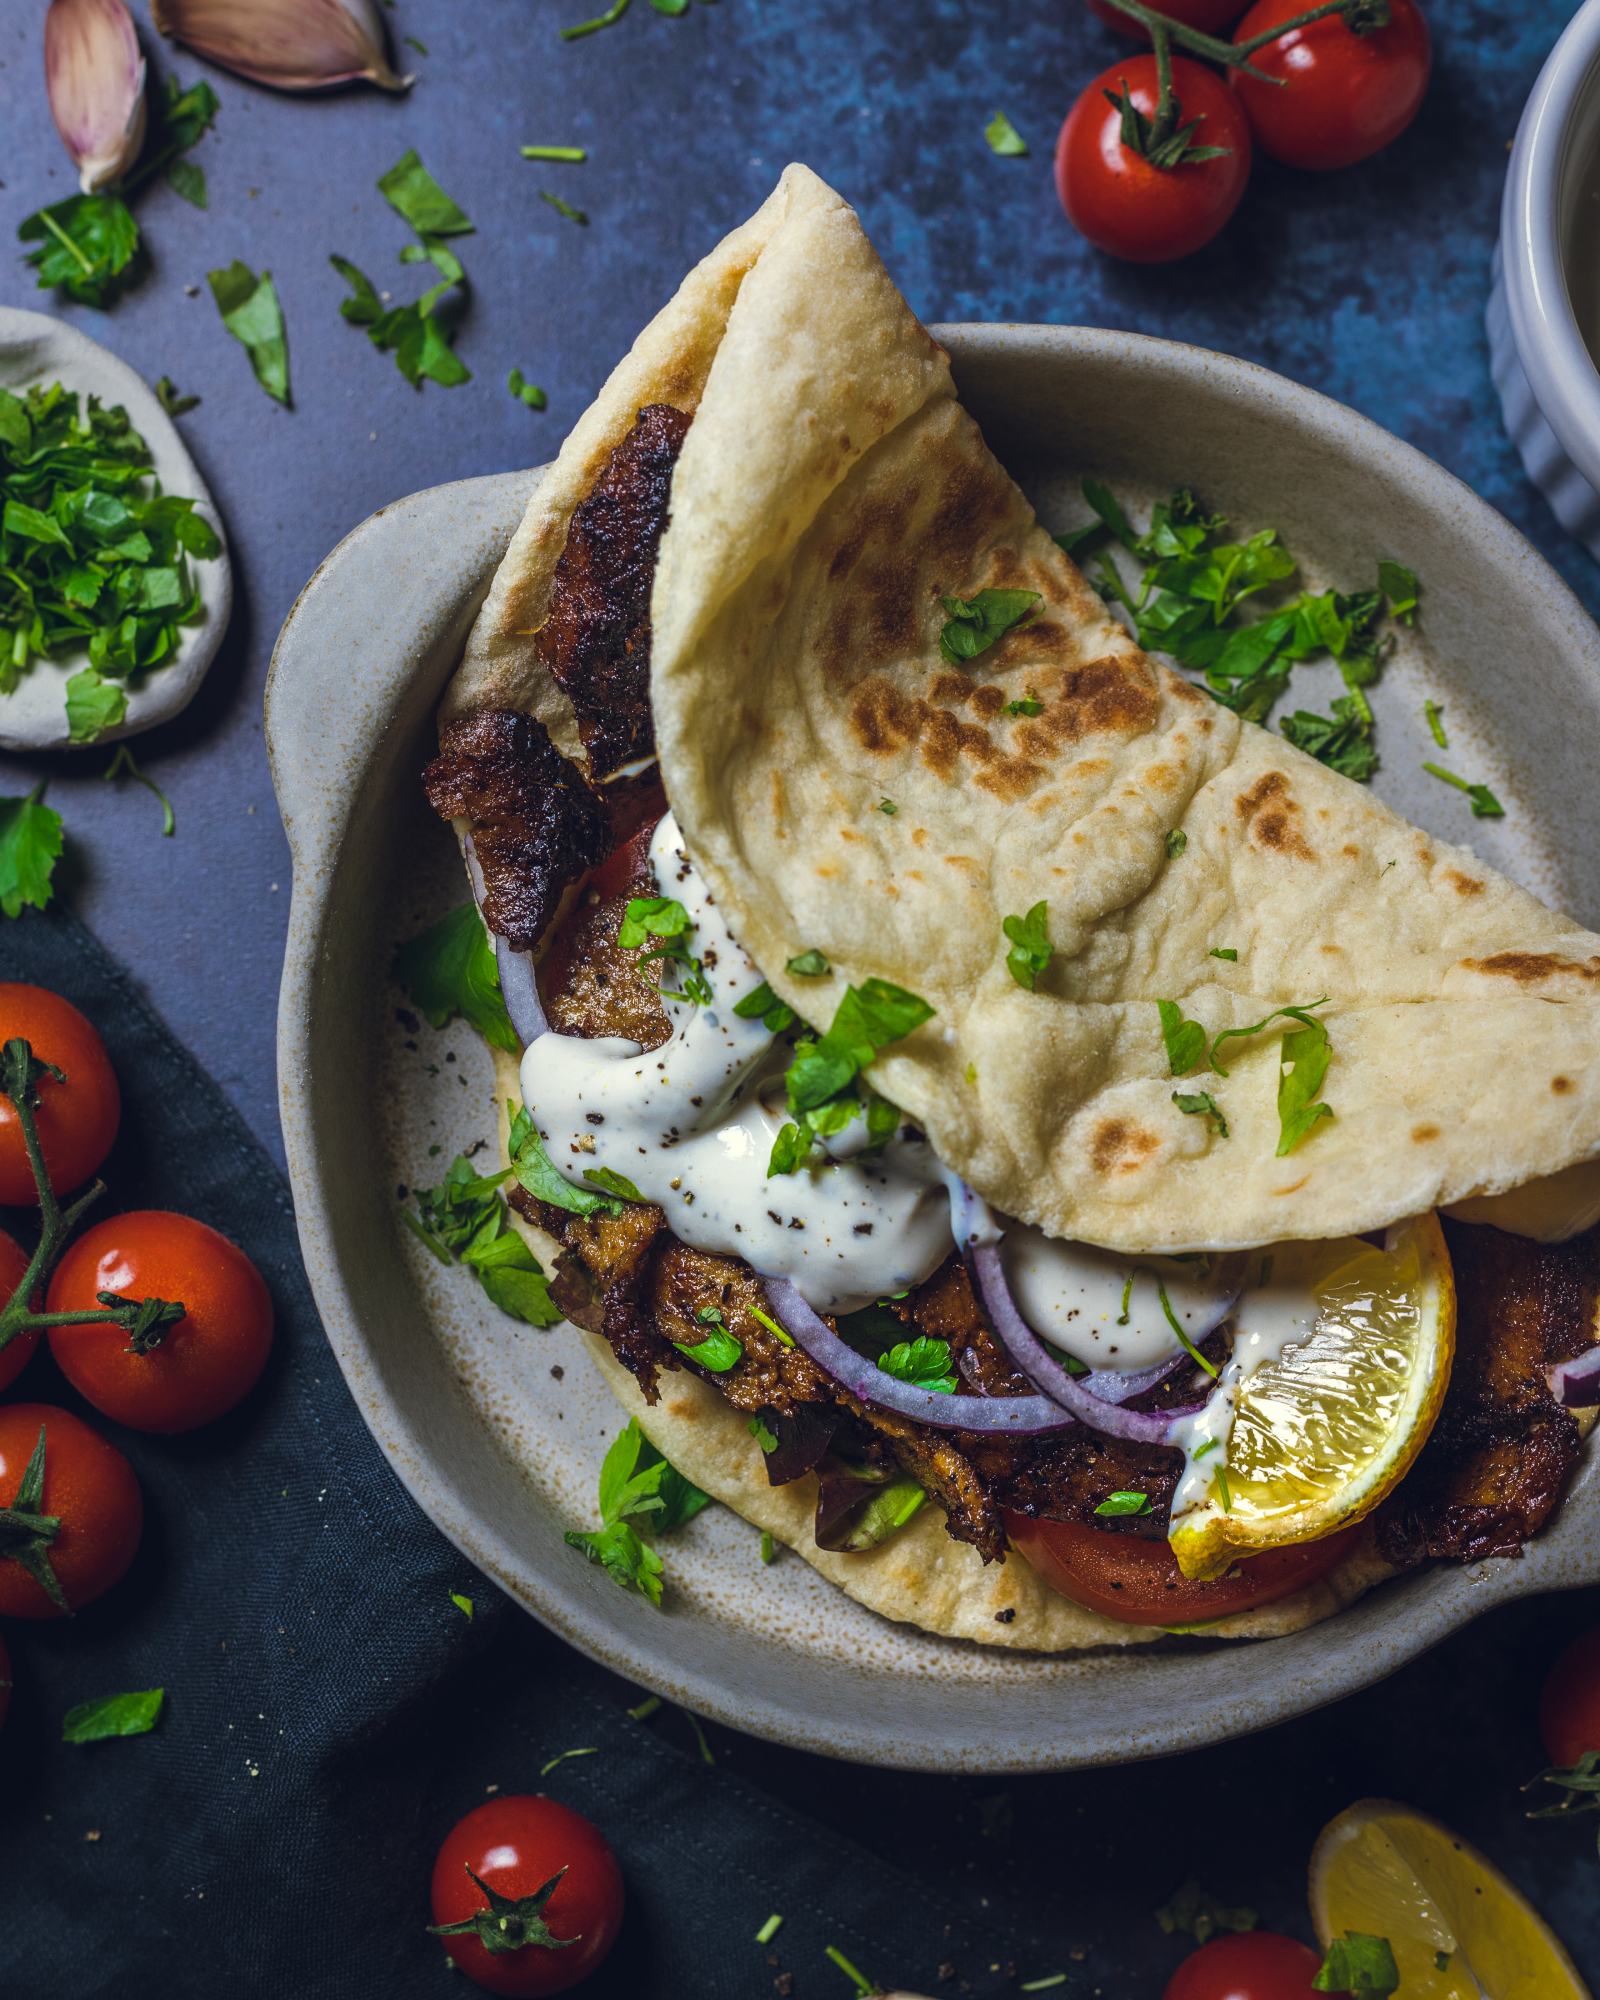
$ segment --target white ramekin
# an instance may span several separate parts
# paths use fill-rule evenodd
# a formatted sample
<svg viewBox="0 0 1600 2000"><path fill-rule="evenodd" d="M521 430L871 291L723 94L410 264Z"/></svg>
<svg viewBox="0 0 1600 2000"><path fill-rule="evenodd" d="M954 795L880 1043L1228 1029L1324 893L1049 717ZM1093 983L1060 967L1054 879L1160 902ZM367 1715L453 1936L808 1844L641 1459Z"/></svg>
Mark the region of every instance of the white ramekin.
<svg viewBox="0 0 1600 2000"><path fill-rule="evenodd" d="M1584 246L1577 211L1588 190L1600 185L1600 0L1585 0L1544 65L1519 123L1503 196L1494 282L1487 318L1492 368L1507 427L1528 474L1565 527L1600 558L1600 373L1580 330L1566 270L1570 248ZM1594 236L1588 263L1600 266L1600 204L1594 204L1584 225ZM1592 279L1590 309L1600 316L1600 283Z"/></svg>

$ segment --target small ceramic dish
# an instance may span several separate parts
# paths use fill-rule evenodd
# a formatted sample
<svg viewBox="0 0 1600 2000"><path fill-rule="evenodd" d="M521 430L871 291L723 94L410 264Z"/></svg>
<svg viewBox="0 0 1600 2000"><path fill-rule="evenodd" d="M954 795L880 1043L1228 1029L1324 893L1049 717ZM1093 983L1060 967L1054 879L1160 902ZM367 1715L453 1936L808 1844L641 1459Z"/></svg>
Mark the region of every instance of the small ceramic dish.
<svg viewBox="0 0 1600 2000"><path fill-rule="evenodd" d="M151 389L131 367L76 328L43 314L0 306L0 386L18 395L31 386L61 380L71 389L123 407L149 448L156 476L165 492L194 498L199 511L224 541L218 556L191 565L204 610L199 622L183 629L173 660L129 684L125 720L96 738L93 747L72 744L64 708L66 682L86 664L83 654L33 661L14 691L0 696L0 748L28 752L94 747L148 730L178 714L196 693L226 630L232 603L231 570L222 523L213 501L174 424Z"/></svg>
<svg viewBox="0 0 1600 2000"><path fill-rule="evenodd" d="M1600 226L1600 0L1585 0L1548 57L1520 120L1506 180L1487 323L1493 372L1507 427L1529 476L1566 528L1600 558Z"/></svg>
<svg viewBox="0 0 1600 2000"><path fill-rule="evenodd" d="M455 844L422 803L418 774L434 743L434 707L537 474L513 473L415 494L358 527L313 577L279 636L267 698L268 742L296 869L279 1023L280 1101L304 1255L332 1346L369 1426L419 1503L472 1561L557 1632L612 1668L726 1724L839 1757L918 1768L1022 1771L1129 1760L1213 1742L1292 1716L1373 1682L1487 1608L1521 1595L1600 1581L1600 1477L1589 1463L1554 1523L1520 1561L1417 1571L1296 1637L1227 1648L1196 1638L1046 1657L945 1641L870 1614L793 1557L762 1567L753 1528L715 1507L666 1543L667 1608L657 1613L562 1544L564 1529L595 1525L597 1468L622 1414L587 1358L593 1339L568 1326L537 1334L495 1312L466 1269L441 1270L400 1224L397 1190L437 1181L450 1156L494 1134L489 1056L467 1030L420 1027L386 977L393 946L464 896ZM1425 582L1423 628L1405 637L1376 692L1384 796L1583 918L1600 916L1600 795L1592 781L1592 745L1600 733L1600 635L1560 580L1508 524L1455 479L1360 416L1250 364L1161 341L1074 328L943 328L964 398L1052 525L1082 520L1081 475L1098 472L1136 509L1189 481L1243 529L1276 525L1314 584L1368 585L1380 554L1410 562ZM1421 709L1429 696L1445 705L1454 762L1491 783L1508 808L1504 821L1473 823L1462 796L1420 772L1433 749ZM1325 707L1337 676L1312 666L1296 698Z"/></svg>

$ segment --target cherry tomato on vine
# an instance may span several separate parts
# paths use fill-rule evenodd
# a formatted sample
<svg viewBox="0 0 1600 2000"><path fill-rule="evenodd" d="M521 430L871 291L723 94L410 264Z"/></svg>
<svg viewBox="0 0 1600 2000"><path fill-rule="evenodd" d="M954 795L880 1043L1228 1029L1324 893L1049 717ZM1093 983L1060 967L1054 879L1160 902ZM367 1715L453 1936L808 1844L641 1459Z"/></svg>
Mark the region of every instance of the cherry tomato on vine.
<svg viewBox="0 0 1600 2000"><path fill-rule="evenodd" d="M1229 80L1262 150L1285 165L1316 170L1346 167L1368 158L1390 144L1411 124L1425 97L1431 62L1429 32L1414 0L1388 0L1389 25L1363 29L1336 13L1287 33L1255 52L1250 59L1255 68L1284 80L1281 88L1230 69ZM1307 10L1302 0L1258 0L1236 29L1235 43L1246 41Z"/></svg>
<svg viewBox="0 0 1600 2000"><path fill-rule="evenodd" d="M197 1220L175 1213L139 1210L100 1222L70 1244L56 1268L47 1295L48 1311L97 1310L100 1292L183 1303L184 1316L134 1339L120 1326L104 1322L62 1325L50 1329L51 1354L74 1387L103 1414L138 1430L173 1433L190 1430L232 1409L254 1386L269 1356L273 1333L273 1309L266 1285L251 1260L223 1235Z"/></svg>
<svg viewBox="0 0 1600 2000"><path fill-rule="evenodd" d="M39 1103L36 1115L42 1152L55 1192L63 1195L87 1182L103 1162L116 1136L120 1117L120 1090L101 1038L85 1016L67 1001L43 988L22 983L0 983L0 1046L15 1037L27 1040L36 1059L62 1070L64 1083L46 1075L38 1084ZM9 1096L0 1095L0 1205L34 1205L37 1193L15 1108Z"/></svg>
<svg viewBox="0 0 1600 2000"><path fill-rule="evenodd" d="M132 1469L123 1454L76 1416L52 1406L24 1403L0 1406L0 1507L10 1528L26 1529L23 1513L41 1522L36 1535L10 1545L0 1564L0 1616L39 1619L56 1618L90 1603L122 1578L137 1551L143 1524L143 1497Z"/></svg>
<svg viewBox="0 0 1600 2000"><path fill-rule="evenodd" d="M40 1336L38 1329L16 1334L0 1351L0 1391L14 1382L36 1349ZM0 1231L0 1308L6 1304L26 1274L29 1259L12 1238Z"/></svg>
<svg viewBox="0 0 1600 2000"><path fill-rule="evenodd" d="M1203 1623L1274 1602L1324 1575L1343 1555L1351 1538L1348 1533L1301 1545L1271 1550L1241 1563L1223 1577L1202 1583L1183 1578L1167 1542L1077 1523L1035 1519L1010 1511L1004 1516L1009 1537L1016 1551L1060 1593L1089 1609L1125 1623L1173 1627Z"/></svg>
<svg viewBox="0 0 1600 2000"><path fill-rule="evenodd" d="M1115 102L1125 90L1144 122L1157 118L1159 92L1155 56L1137 56L1104 72L1080 94L1061 129L1055 156L1056 189L1068 218L1090 242L1113 255L1138 262L1165 262L1198 250L1220 231L1237 208L1250 172L1251 142L1248 122L1220 76L1197 63L1175 57L1171 71L1178 107L1176 131L1193 124L1192 147L1224 149L1214 157L1185 156L1173 164L1158 164L1160 141L1149 158L1123 140L1123 116Z"/></svg>
<svg viewBox="0 0 1600 2000"><path fill-rule="evenodd" d="M1565 1769L1576 1765L1588 1751L1600 1752L1600 1628L1579 1637L1563 1651L1548 1675L1541 1697L1540 1724L1545 1747L1552 1764Z"/></svg>
<svg viewBox="0 0 1600 2000"><path fill-rule="evenodd" d="M1223 36L1244 10L1249 0L1150 0L1150 4L1167 17L1208 34ZM1148 43L1150 39L1149 29L1130 16L1117 10L1108 0L1088 0L1089 11L1123 33Z"/></svg>
<svg viewBox="0 0 1600 2000"><path fill-rule="evenodd" d="M1183 1962L1166 1987L1163 2000L1318 2000L1312 1982L1322 1963L1317 1953L1295 1940L1265 1931L1212 1939Z"/></svg>
<svg viewBox="0 0 1600 2000"><path fill-rule="evenodd" d="M434 1865L431 1890L434 1924L456 1966L481 1987L501 1995L542 1997L567 1991L589 1976L609 1954L620 1927L625 1896L621 1874L611 1849L591 1821L546 1796L499 1796L469 1812L447 1835ZM485 1939L524 1939L520 1944L489 1943Z"/></svg>

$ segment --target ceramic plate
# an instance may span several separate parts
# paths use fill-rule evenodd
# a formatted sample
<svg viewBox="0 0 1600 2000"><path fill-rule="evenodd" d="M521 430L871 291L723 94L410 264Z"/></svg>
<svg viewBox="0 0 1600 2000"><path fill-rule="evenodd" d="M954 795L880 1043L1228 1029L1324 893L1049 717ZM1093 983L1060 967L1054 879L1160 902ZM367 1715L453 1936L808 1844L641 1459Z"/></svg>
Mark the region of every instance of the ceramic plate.
<svg viewBox="0 0 1600 2000"><path fill-rule="evenodd" d="M753 1528L715 1507L664 1546L670 1590L665 1612L619 1590L561 1542L565 1528L594 1525L597 1467L621 1415L586 1358L589 1335L521 1328L489 1308L468 1271L440 1269L399 1224L397 1190L436 1180L452 1154L494 1134L489 1058L468 1031L419 1028L386 978L392 947L463 896L453 840L422 804L417 775L433 744L432 710L537 474L515 473L422 492L371 518L326 559L283 628L268 691L268 740L296 870L278 1042L283 1120L306 1263L335 1353L374 1434L416 1499L469 1558L553 1629L612 1668L721 1723L842 1757L915 1768L1027 1771L1133 1759L1216 1741L1302 1712L1379 1678L1491 1605L1521 1594L1600 1581L1600 1479L1589 1463L1552 1529L1518 1562L1425 1570L1383 1588L1331 1622L1290 1639L1229 1647L1223 1668L1201 1640L1042 1658L939 1640L865 1612L793 1557L762 1567ZM1378 690L1381 795L1588 922L1600 918L1600 795L1592 781L1592 746L1600 737L1600 635L1559 579L1508 525L1451 476L1359 416L1249 364L1160 341L1074 328L943 328L966 404L1053 526L1079 521L1083 473L1105 476L1136 508L1186 482L1243 528L1276 525L1314 582L1366 587L1382 554L1414 565L1425 582L1425 633L1405 638ZM1432 750L1421 708L1430 695L1446 708L1453 765L1491 783L1508 808L1504 821L1473 823L1464 797L1419 772ZM1332 669L1300 669L1298 701L1326 706Z"/></svg>

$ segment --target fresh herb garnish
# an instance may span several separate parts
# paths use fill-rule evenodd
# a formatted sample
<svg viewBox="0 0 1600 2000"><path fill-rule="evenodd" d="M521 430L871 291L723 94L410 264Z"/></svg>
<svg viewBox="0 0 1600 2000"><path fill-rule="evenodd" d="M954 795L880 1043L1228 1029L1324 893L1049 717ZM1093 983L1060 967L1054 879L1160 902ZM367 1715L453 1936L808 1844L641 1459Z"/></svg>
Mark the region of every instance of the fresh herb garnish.
<svg viewBox="0 0 1600 2000"><path fill-rule="evenodd" d="M948 617L940 636L940 649L944 658L953 665L963 665L989 649L1007 632L1030 616L1041 601L1041 594L1027 589L983 589L970 599L942 595L940 602Z"/></svg>
<svg viewBox="0 0 1600 2000"><path fill-rule="evenodd" d="M747 1429L765 1455L777 1450L778 1440L775 1433L769 1428L758 1413L747 1420Z"/></svg>
<svg viewBox="0 0 1600 2000"><path fill-rule="evenodd" d="M148 1733L156 1726L164 1701L164 1689L155 1689L115 1694L80 1703L69 1709L63 1719L61 1736L64 1743L81 1744Z"/></svg>
<svg viewBox="0 0 1600 2000"><path fill-rule="evenodd" d="M933 1017L934 1009L918 996L890 982L870 977L859 986L847 986L824 1036L799 1042L785 1077L786 1097L793 1119L779 1134L768 1169L769 1175L794 1171L808 1155L812 1141L840 1132L858 1115L866 1115L870 1145L885 1144L899 1126L899 1112L860 1081L860 1074L880 1052Z"/></svg>
<svg viewBox="0 0 1600 2000"><path fill-rule="evenodd" d="M540 1767L539 1776L542 1778L547 1776L562 1764L570 1760L581 1758L599 1753L599 1746L576 1746L559 1752Z"/></svg>
<svg viewBox="0 0 1600 2000"><path fill-rule="evenodd" d="M157 398L164 412L175 419L200 405L201 399L198 395L179 393L168 375L161 375L154 385Z"/></svg>
<svg viewBox="0 0 1600 2000"><path fill-rule="evenodd" d="M519 1107L511 1119L507 1143L513 1173L521 1186L539 1200L581 1216L603 1213L614 1215L622 1213L620 1200L575 1185L559 1172L549 1158L543 1142L526 1107Z"/></svg>
<svg viewBox="0 0 1600 2000"><path fill-rule="evenodd" d="M208 272L208 284L225 328L246 348L255 377L268 395L285 407L292 407L289 383L287 335L282 310L270 271L254 274L245 263L236 259L231 265Z"/></svg>
<svg viewBox="0 0 1600 2000"><path fill-rule="evenodd" d="M766 1945L773 1939L783 1922L782 1914L774 1913L767 1918L755 1935L754 1940L758 1945Z"/></svg>
<svg viewBox="0 0 1600 2000"><path fill-rule="evenodd" d="M543 388L526 380L520 369L512 368L508 373L507 384L509 393L527 407L541 411L547 408L548 398Z"/></svg>
<svg viewBox="0 0 1600 2000"><path fill-rule="evenodd" d="M1224 1466L1219 1463L1212 1475L1222 1510L1226 1513L1232 1513L1232 1495Z"/></svg>
<svg viewBox="0 0 1600 2000"><path fill-rule="evenodd" d="M590 219L587 213L547 190L539 189L540 198L565 218L582 227L587 227Z"/></svg>
<svg viewBox="0 0 1600 2000"><path fill-rule="evenodd" d="M583 1180L620 1200L641 1203L646 1199L631 1180L609 1168L602 1166L583 1169Z"/></svg>
<svg viewBox="0 0 1600 2000"><path fill-rule="evenodd" d="M1185 1017L1179 1003L1162 999L1157 1001L1158 1014L1171 1074L1180 1077L1190 1074L1206 1056L1208 1039L1207 1031L1201 1022Z"/></svg>
<svg viewBox="0 0 1600 2000"><path fill-rule="evenodd" d="M451 1164L442 1183L434 1188L413 1190L418 1210L402 1209L402 1220L444 1265L459 1261L474 1271L490 1300L512 1317L537 1327L555 1326L564 1316L553 1301L542 1265L512 1223L500 1190L511 1170L480 1177L466 1158L459 1155Z"/></svg>
<svg viewBox="0 0 1600 2000"><path fill-rule="evenodd" d="M832 968L826 956L817 948L810 948L787 961L786 969L790 974L798 977L815 978L827 976Z"/></svg>
<svg viewBox="0 0 1600 2000"><path fill-rule="evenodd" d="M884 1990L865 1975L836 1946L830 1945L825 1948L825 1955L852 1983L858 2000L872 2000L872 1996L879 1994Z"/></svg>
<svg viewBox="0 0 1600 2000"><path fill-rule="evenodd" d="M777 1559L777 1546L774 1537L770 1531L762 1530L759 1543L759 1559L764 1566L769 1566Z"/></svg>
<svg viewBox="0 0 1600 2000"><path fill-rule="evenodd" d="M1095 1515L1112 1518L1138 1516L1151 1510L1151 1501L1146 1493L1127 1490L1120 1490L1112 1493L1095 1506Z"/></svg>
<svg viewBox="0 0 1600 2000"><path fill-rule="evenodd" d="M770 1032L776 1034L782 1032L794 1023L796 1017L793 1010L776 994L768 983L764 980L736 1003L733 1010L736 1016L748 1019L760 1019Z"/></svg>
<svg viewBox="0 0 1600 2000"><path fill-rule="evenodd" d="M421 239L473 234L474 226L459 206L442 189L422 164L416 150L407 151L377 182L378 190Z"/></svg>
<svg viewBox="0 0 1600 2000"><path fill-rule="evenodd" d="M1238 958L1238 951L1234 948L1211 948L1209 956L1223 961L1236 962Z"/></svg>
<svg viewBox="0 0 1600 2000"><path fill-rule="evenodd" d="M641 962L670 961L678 968L680 985L670 989L658 986L656 990L668 998L685 999L697 1005L709 1005L714 995L700 959L690 951L686 938L694 923L683 904L674 898L631 898L619 926L616 940L620 948L641 952ZM657 942L652 949L643 952L642 948L653 937Z"/></svg>
<svg viewBox="0 0 1600 2000"><path fill-rule="evenodd" d="M521 1046L504 1004L493 942L474 904L468 901L396 950L392 974L414 1007L437 1029L458 1014L492 1046L516 1056Z"/></svg>
<svg viewBox="0 0 1600 2000"><path fill-rule="evenodd" d="M730 1371L743 1357L743 1347L736 1337L723 1326L713 1326L703 1339L695 1343L673 1342L678 1351L712 1373L721 1374Z"/></svg>
<svg viewBox="0 0 1600 2000"><path fill-rule="evenodd" d="M1422 767L1430 775L1468 794L1473 816L1480 818L1499 818L1504 816L1504 807L1493 792L1486 784L1469 781L1433 762L1425 762Z"/></svg>
<svg viewBox="0 0 1600 2000"><path fill-rule="evenodd" d="M1043 712L1044 704L1040 698L1031 695L1007 701L1004 705L1002 712L1009 717L1035 717Z"/></svg>
<svg viewBox="0 0 1600 2000"><path fill-rule="evenodd" d="M1423 703L1424 716L1435 744L1441 749L1448 749L1449 745L1448 737L1443 724L1443 712L1439 704L1430 698Z"/></svg>
<svg viewBox="0 0 1600 2000"><path fill-rule="evenodd" d="M352 296L340 304L341 315L349 322L364 328L376 349L393 353L399 372L417 390L425 378L447 388L469 381L471 373L452 350L453 330L439 315L439 304L466 284L463 266L447 240L474 232L474 224L428 172L411 149L377 183L380 193L417 234L418 241L400 250L401 263L431 263L440 278L414 301L387 307L369 278L349 260L334 254L329 261L351 288Z"/></svg>
<svg viewBox="0 0 1600 2000"><path fill-rule="evenodd" d="M452 1604L470 1623L474 1617L474 1603L471 1597L459 1592L451 1592L448 1599Z"/></svg>
<svg viewBox="0 0 1600 2000"><path fill-rule="evenodd" d="M1163 1279L1158 1276L1156 1281L1159 1302L1171 1330L1179 1345L1188 1356L1192 1362L1215 1381L1219 1378L1220 1369L1201 1352L1188 1335L1171 1304Z"/></svg>
<svg viewBox="0 0 1600 2000"><path fill-rule="evenodd" d="M1011 946L1006 959L1007 968L1017 984L1030 991L1035 990L1038 976L1047 969L1054 955L1054 948L1048 937L1048 902L1040 900L1023 916L1007 916L1002 921L1002 933Z"/></svg>
<svg viewBox="0 0 1600 2000"><path fill-rule="evenodd" d="M1180 1934L1189 1936L1202 1945L1220 1932L1243 1933L1253 1931L1259 1923L1259 1913L1247 1906L1223 1906L1191 1877L1184 1882L1166 1905L1156 1911L1156 1921L1166 1935Z"/></svg>
<svg viewBox="0 0 1600 2000"><path fill-rule="evenodd" d="M887 816L894 816L898 810L896 803L888 798L883 798L875 809Z"/></svg>
<svg viewBox="0 0 1600 2000"><path fill-rule="evenodd" d="M954 1394L957 1384L951 1365L951 1350L947 1341L938 1337L919 1336L909 1341L899 1341L876 1358L878 1368L895 1379L940 1393Z"/></svg>
<svg viewBox="0 0 1600 2000"><path fill-rule="evenodd" d="M1379 759L1371 740L1371 710L1351 696L1335 698L1329 717L1301 710L1283 719L1280 726L1283 735L1291 744L1356 782L1366 782L1377 769Z"/></svg>
<svg viewBox="0 0 1600 2000"><path fill-rule="evenodd" d="M992 152L1003 157L1022 157L1027 155L1029 150L1026 142L1009 117L1002 111L997 111L985 128L985 138Z"/></svg>
<svg viewBox="0 0 1600 2000"><path fill-rule="evenodd" d="M560 36L562 40L574 40L609 26L620 20L627 10L630 0L613 0L613 4L600 14L590 19L561 29Z"/></svg>
<svg viewBox="0 0 1600 2000"><path fill-rule="evenodd" d="M1314 1991L1363 1996L1374 1996L1374 2000L1385 2000L1399 1990L1400 1978L1392 1947L1386 1938L1353 1932L1347 1932L1329 1946L1322 1964L1310 1983Z"/></svg>
<svg viewBox="0 0 1600 2000"><path fill-rule="evenodd" d="M44 909L51 901L53 869L64 847L61 816L43 803L44 782L25 797L0 797L0 911L6 918L17 918L25 906Z"/></svg>
<svg viewBox="0 0 1600 2000"><path fill-rule="evenodd" d="M587 150L581 146L539 145L523 145L519 149L522 158L532 161L559 163L581 163L587 160Z"/></svg>
<svg viewBox="0 0 1600 2000"><path fill-rule="evenodd" d="M154 780L138 765L128 745L124 743L117 747L106 769L101 775L103 781L115 781L127 775L152 793L163 809L162 836L171 837L175 832L175 815L171 802Z"/></svg>
<svg viewBox="0 0 1600 2000"><path fill-rule="evenodd" d="M792 1337L780 1323L760 1307L751 1304L748 1309L755 1319L786 1347L793 1348L795 1343Z"/></svg>
<svg viewBox="0 0 1600 2000"><path fill-rule="evenodd" d="M1176 859L1182 856L1188 845L1188 835L1180 828L1175 828L1168 831L1165 842L1166 852L1169 859Z"/></svg>
<svg viewBox="0 0 1600 2000"><path fill-rule="evenodd" d="M1172 1100L1181 1112L1187 1115L1203 1115L1219 1137L1226 1138L1230 1135L1226 1119L1210 1093L1202 1091L1194 1093L1172 1092Z"/></svg>
<svg viewBox="0 0 1600 2000"><path fill-rule="evenodd" d="M633 1418L606 1451L599 1478L598 1502L603 1526L597 1531L568 1531L563 1539L608 1573L620 1587L640 1594L658 1607L662 1601L662 1558L638 1533L632 1523L645 1521L655 1535L672 1531L688 1522L709 1503L709 1497L678 1472L646 1438Z"/></svg>
<svg viewBox="0 0 1600 2000"><path fill-rule="evenodd" d="M1378 566L1378 588L1388 601L1390 613L1398 622L1409 626L1415 622L1421 587L1416 574L1406 566L1388 559L1381 559Z"/></svg>

